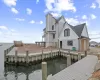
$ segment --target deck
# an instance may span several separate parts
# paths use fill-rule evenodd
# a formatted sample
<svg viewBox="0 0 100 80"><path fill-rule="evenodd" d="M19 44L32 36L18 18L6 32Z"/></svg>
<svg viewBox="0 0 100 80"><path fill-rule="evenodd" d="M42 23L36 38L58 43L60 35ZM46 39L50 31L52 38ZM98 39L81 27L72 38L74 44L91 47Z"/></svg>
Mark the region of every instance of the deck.
<svg viewBox="0 0 100 80"><path fill-rule="evenodd" d="M48 77L48 80L87 80L91 77L93 72L94 72L94 67L95 69L96 64L98 61L98 60L97 56L92 55L88 55L88 56L84 58L70 66L63 70L53 76Z"/></svg>
<svg viewBox="0 0 100 80"><path fill-rule="evenodd" d="M80 52L74 52L67 50L58 49L53 47L43 48L45 47L38 46L34 44L24 44L24 46L20 47L12 47L12 46L6 50L5 51L5 56L4 61L7 63L15 63L13 64L20 63L26 63L24 64L29 63L31 63L44 60L47 59L49 59L57 57L63 57L67 58L68 55L70 55L72 61L74 58L75 62L76 60L77 62L79 57L80 59L86 56L83 54L78 53Z"/></svg>

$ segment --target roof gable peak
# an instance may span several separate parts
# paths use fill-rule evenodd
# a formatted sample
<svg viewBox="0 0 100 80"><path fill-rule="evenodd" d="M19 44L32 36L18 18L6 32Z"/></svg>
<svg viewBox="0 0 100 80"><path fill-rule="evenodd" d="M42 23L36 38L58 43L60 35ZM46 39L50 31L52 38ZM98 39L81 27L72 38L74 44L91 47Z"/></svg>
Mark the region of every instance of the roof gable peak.
<svg viewBox="0 0 100 80"><path fill-rule="evenodd" d="M65 17L63 15L57 19L58 23L61 19L65 19L64 20L66 23Z"/></svg>

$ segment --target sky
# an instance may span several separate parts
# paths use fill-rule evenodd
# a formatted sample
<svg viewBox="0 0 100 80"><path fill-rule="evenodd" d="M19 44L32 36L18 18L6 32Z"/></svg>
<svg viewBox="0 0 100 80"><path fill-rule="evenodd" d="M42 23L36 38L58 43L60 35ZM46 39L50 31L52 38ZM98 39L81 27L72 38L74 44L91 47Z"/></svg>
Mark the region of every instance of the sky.
<svg viewBox="0 0 100 80"><path fill-rule="evenodd" d="M89 36L93 42L94 41L100 42L100 0L0 0L0 42L12 42L15 40L21 40L26 43L33 43L36 41L42 41L43 30L45 27L46 26L45 21L45 16L48 12L52 14L53 16L58 18L59 17L62 15L63 15L68 23L72 25L76 25L82 23L86 23L87 25Z"/></svg>

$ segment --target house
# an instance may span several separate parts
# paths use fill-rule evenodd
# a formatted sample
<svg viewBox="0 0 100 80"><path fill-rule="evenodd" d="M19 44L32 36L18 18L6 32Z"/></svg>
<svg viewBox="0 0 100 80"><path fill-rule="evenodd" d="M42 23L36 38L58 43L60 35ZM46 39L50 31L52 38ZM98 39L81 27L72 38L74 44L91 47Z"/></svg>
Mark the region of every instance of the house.
<svg viewBox="0 0 100 80"><path fill-rule="evenodd" d="M57 19L53 17L49 12L46 16L46 28L43 29L44 33L43 37L44 39L45 44L46 42L46 47L52 46L55 47L63 49L68 49L72 50L74 48L79 51L84 51L88 49L89 49L89 39L90 41L87 28L86 23L81 24L74 26L71 25L67 23L67 22L64 17L65 16L61 16L61 17Z"/></svg>
<svg viewBox="0 0 100 80"><path fill-rule="evenodd" d="M99 46L99 43L95 42L96 41L91 41L90 44L91 47Z"/></svg>

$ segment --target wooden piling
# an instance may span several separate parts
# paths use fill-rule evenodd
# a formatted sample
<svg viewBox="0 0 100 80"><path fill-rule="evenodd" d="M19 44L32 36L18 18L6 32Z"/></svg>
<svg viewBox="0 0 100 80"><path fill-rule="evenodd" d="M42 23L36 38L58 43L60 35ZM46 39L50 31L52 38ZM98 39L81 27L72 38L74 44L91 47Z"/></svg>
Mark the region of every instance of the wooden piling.
<svg viewBox="0 0 100 80"><path fill-rule="evenodd" d="M85 51L85 56L87 56L87 51Z"/></svg>
<svg viewBox="0 0 100 80"><path fill-rule="evenodd" d="M6 53L8 54L9 53L7 48Z"/></svg>
<svg viewBox="0 0 100 80"><path fill-rule="evenodd" d="M47 63L46 62L42 62L42 80L47 80Z"/></svg>
<svg viewBox="0 0 100 80"><path fill-rule="evenodd" d="M15 51L15 63L17 63L18 59L18 53L19 52Z"/></svg>
<svg viewBox="0 0 100 80"><path fill-rule="evenodd" d="M43 62L43 49L42 51L42 58L41 58Z"/></svg>
<svg viewBox="0 0 100 80"><path fill-rule="evenodd" d="M78 60L81 60L81 53L78 53Z"/></svg>
<svg viewBox="0 0 100 80"><path fill-rule="evenodd" d="M69 55L70 54L70 50L68 50Z"/></svg>
<svg viewBox="0 0 100 80"><path fill-rule="evenodd" d="M60 47L59 49L59 56L61 56Z"/></svg>
<svg viewBox="0 0 100 80"><path fill-rule="evenodd" d="M6 60L7 50L4 50L4 62L6 62Z"/></svg>
<svg viewBox="0 0 100 80"><path fill-rule="evenodd" d="M29 51L26 51L26 62L28 65L29 61Z"/></svg>
<svg viewBox="0 0 100 80"><path fill-rule="evenodd" d="M67 67L71 65L71 56L69 55L67 55Z"/></svg>
<svg viewBox="0 0 100 80"><path fill-rule="evenodd" d="M50 58L54 57L52 55L52 49L51 51L50 55L51 53Z"/></svg>

